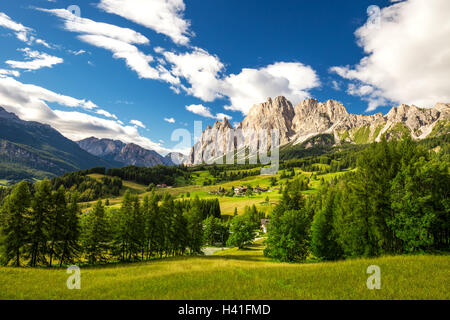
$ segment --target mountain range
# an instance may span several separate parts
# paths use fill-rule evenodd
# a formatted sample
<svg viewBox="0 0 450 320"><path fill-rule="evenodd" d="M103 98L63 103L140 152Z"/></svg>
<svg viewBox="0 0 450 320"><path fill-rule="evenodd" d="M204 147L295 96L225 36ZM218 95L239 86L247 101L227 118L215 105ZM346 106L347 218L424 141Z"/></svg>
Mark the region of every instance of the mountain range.
<svg viewBox="0 0 450 320"><path fill-rule="evenodd" d="M122 165L130 165L150 167L158 165L177 165L184 162L185 160L183 155L179 153L170 153L164 157L159 154L155 151L145 149L135 144L131 143L127 144L117 140L105 139L100 139L93 137L91 137L77 142L80 147L91 154L101 158L107 161L113 161Z"/></svg>
<svg viewBox="0 0 450 320"><path fill-rule="evenodd" d="M50 126L42 123L21 120L15 114L7 112L4 108L0 107L0 179L11 180L31 178L35 178L39 179L45 177L59 175L69 171L73 171L100 166L110 167L111 164L83 150L74 142L66 138Z"/></svg>
<svg viewBox="0 0 450 320"><path fill-rule="evenodd" d="M266 102L254 105L242 122L237 125L236 129L242 129L242 141L238 142L236 138L231 141L221 141L225 153L233 152L256 141L257 137L254 133L259 130L270 132L276 129L280 134L280 144L282 148L296 147L309 148L311 144L324 143L335 145L346 143L355 144L365 144L377 141L384 135L389 139L395 138L407 133L414 139L418 140L450 133L450 104L438 103L432 108L424 109L403 104L393 108L386 114L363 115L349 114L343 104L333 100L321 103L314 99L306 99L294 107L290 101L281 95L274 99L268 98ZM157 165L197 164L217 158L220 154L216 153L215 146L219 134L230 138L235 129L226 118L206 128L199 140L192 148L188 158L180 153L171 153L164 157L152 150L148 150L132 143L127 144L120 141L108 139L89 138L76 142L70 140L48 125L36 122L22 120L0 106L0 180L39 179L46 177L60 175L66 172L102 166L107 168L120 167L131 165L151 167ZM328 135L326 139L320 139L324 135Z"/></svg>
<svg viewBox="0 0 450 320"><path fill-rule="evenodd" d="M213 126L208 126L198 141L192 148L188 160L188 164L197 164L207 161L212 161L220 156L234 151L257 142L255 133L259 130L270 132L275 129L279 130L281 147L300 145L310 139L324 134L331 135L335 144L347 143L364 144L379 141L384 134L389 140L405 133L409 134L412 138L418 140L443 134L450 132L450 104L438 103L431 109L423 109L403 104L393 108L385 115L379 113L372 115L363 115L349 114L343 104L333 100L322 103L314 99L306 99L294 107L290 101L282 96L273 99L268 97L267 101L253 106L243 121L237 125L236 129L242 129L242 138L239 143L235 137L233 141L227 141L227 137L231 137L234 129L228 120L217 121ZM224 148L218 152L214 147L217 142ZM224 137L218 141L218 137Z"/></svg>
<svg viewBox="0 0 450 320"><path fill-rule="evenodd" d="M178 153L171 153L164 157L152 150L147 150L135 144L126 144L120 141L105 139L90 138L75 142L65 137L51 126L37 122L20 120L14 113L7 112L4 108L0 107L0 180L15 181L23 179L42 179L46 177L58 176L68 172L97 167L116 168L131 165L151 167L157 165L177 165L185 161L185 156Z"/></svg>

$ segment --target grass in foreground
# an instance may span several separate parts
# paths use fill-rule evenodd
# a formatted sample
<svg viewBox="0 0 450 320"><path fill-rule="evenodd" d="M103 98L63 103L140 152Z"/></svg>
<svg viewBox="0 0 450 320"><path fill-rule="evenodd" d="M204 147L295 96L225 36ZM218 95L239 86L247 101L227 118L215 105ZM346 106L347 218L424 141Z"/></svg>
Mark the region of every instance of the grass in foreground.
<svg viewBox="0 0 450 320"><path fill-rule="evenodd" d="M81 290L68 290L66 286L67 275L65 269L32 269L0 268L0 299L188 299L352 299L450 299L450 256L402 256L352 260L337 262L302 264L285 264L268 261L262 254L263 245L255 244L244 250L231 249L218 252L214 256L174 258L143 263L111 265L107 266L81 268ZM378 265L381 269L381 290L367 290L366 283L368 276L365 271L369 265Z"/></svg>

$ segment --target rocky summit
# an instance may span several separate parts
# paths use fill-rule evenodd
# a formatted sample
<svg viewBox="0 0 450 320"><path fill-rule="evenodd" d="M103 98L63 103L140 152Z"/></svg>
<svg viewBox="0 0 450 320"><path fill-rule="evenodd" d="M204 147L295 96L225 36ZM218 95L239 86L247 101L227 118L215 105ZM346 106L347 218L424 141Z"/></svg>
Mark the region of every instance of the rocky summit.
<svg viewBox="0 0 450 320"><path fill-rule="evenodd" d="M281 96L274 99L268 98L267 101L253 106L243 121L235 128L243 130L239 133L234 129L226 118L222 121L217 121L213 127L209 126L203 133L198 142L193 146L188 160L189 164L197 164L217 158L224 154L239 150L242 145L235 136L243 135L244 146L249 146L256 139L255 132L263 130L269 134L274 130L278 130L280 138L280 146L300 144L313 137L324 134L333 135L336 144L342 143L365 144L379 141L384 134L387 139L397 138L406 133L416 140L427 138L449 133L450 129L450 103L437 103L433 108L425 109L403 104L393 108L385 115L379 113L372 115L364 115L350 114L342 104L337 101L331 100L320 102L315 99L306 99L294 107L285 97ZM217 144L224 147L218 151L215 145Z"/></svg>

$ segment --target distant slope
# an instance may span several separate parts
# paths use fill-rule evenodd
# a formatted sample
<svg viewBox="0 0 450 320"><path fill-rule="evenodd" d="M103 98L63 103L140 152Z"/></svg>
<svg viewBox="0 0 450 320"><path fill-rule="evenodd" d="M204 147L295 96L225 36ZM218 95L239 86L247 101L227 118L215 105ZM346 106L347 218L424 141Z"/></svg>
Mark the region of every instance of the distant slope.
<svg viewBox="0 0 450 320"><path fill-rule="evenodd" d="M183 164L187 162L188 157L184 155L181 153L175 152L171 152L165 156L165 160L167 164L171 163L175 165L178 165Z"/></svg>
<svg viewBox="0 0 450 320"><path fill-rule="evenodd" d="M80 147L91 154L109 161L114 161L124 166L132 165L137 166L152 167L158 165L174 165L170 158L165 158L153 150L147 150L133 143L127 144L117 140L105 139L100 139L93 137L91 137L77 142Z"/></svg>
<svg viewBox="0 0 450 320"><path fill-rule="evenodd" d="M83 150L74 142L66 138L50 126L36 122L23 121L13 114L0 107L0 179L12 180L27 179L40 179L53 176L60 175L67 172L90 168L98 166L111 167L111 164L106 161L94 156Z"/></svg>

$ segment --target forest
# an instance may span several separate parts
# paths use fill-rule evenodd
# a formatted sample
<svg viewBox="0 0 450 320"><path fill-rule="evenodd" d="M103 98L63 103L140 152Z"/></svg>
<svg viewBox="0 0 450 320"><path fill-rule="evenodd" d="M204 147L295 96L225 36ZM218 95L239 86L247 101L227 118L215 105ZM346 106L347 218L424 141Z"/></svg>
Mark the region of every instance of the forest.
<svg viewBox="0 0 450 320"><path fill-rule="evenodd" d="M448 135L432 140L416 142L407 137L397 141L382 141L354 151L293 160L283 162L278 181L275 177L270 177L271 185L280 184L279 199L270 211L260 212L255 205L247 205L244 210L229 217L222 216L218 198L206 199L177 197L168 193L155 192L154 187L142 196L126 191L117 207L110 207L100 198L121 191L122 179L154 183L172 174L187 180L194 174L193 168L179 167L156 167L152 169L132 167L107 171L103 168L95 168L32 184L24 181L9 189L0 189L3 200L0 199L0 247L1 261L4 265L55 266L76 262L82 264L140 261L171 256L202 254L202 248L207 245L233 246L241 249L252 243L260 232L261 218L270 219L266 236L264 254L273 260L293 262L331 260L389 255L448 252L450 248L450 187ZM345 170L328 181L321 179L318 191L309 193L311 180L318 180L317 172L308 176L293 169L311 169L330 172ZM223 177L239 172L223 166L203 166L210 176ZM79 206L85 196L86 190L96 190L97 203L84 213ZM100 180L86 176L93 173L108 174ZM267 196L266 205L271 203Z"/></svg>
<svg viewBox="0 0 450 320"><path fill-rule="evenodd" d="M400 141L387 142L384 138L380 143L375 143L361 153L357 162L357 170L325 184L319 193L306 199L300 192L300 185L293 182L284 193L281 201L271 214L267 244L265 255L283 261L303 261L311 254L319 260L333 260L356 257L370 257L388 254L404 254L448 251L450 247L450 195L449 154L432 152L406 137Z"/></svg>

